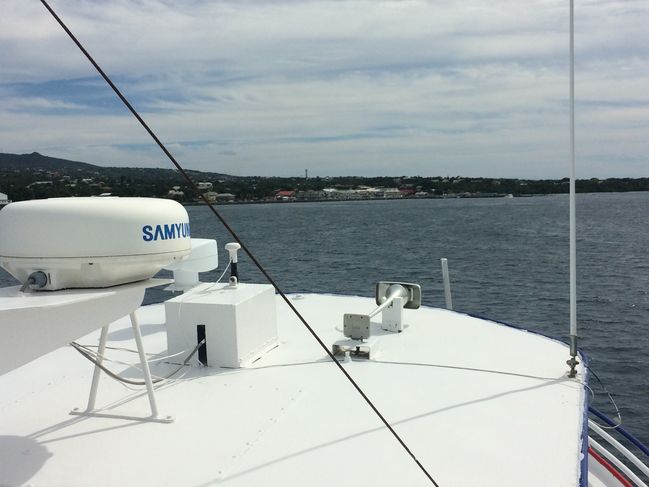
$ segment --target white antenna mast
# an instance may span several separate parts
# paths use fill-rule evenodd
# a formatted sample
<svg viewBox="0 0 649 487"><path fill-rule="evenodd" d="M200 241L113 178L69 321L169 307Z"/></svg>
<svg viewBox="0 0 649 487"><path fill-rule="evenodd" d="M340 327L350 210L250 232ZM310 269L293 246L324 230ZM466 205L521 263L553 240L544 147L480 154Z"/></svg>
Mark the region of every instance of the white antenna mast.
<svg viewBox="0 0 649 487"><path fill-rule="evenodd" d="M577 354L577 330L576 307L576 227L575 186L575 113L574 90L574 0L570 0L570 18L569 22L570 38L570 142L571 159L570 180L570 297L570 353L571 357L566 363L571 367L568 376L572 378L576 376L576 367L579 363L576 358Z"/></svg>

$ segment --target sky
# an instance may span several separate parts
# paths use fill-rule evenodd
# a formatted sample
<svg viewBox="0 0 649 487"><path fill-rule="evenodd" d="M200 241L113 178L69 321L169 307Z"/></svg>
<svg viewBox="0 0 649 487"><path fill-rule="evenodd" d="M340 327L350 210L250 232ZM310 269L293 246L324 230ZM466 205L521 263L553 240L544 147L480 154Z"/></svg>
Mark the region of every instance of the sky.
<svg viewBox="0 0 649 487"><path fill-rule="evenodd" d="M568 0L361 1L183 0L50 0L53 7L182 164L187 168L238 175L301 176L308 168L309 176L376 175L560 178L569 176L569 107ZM169 162L37 0L0 0L0 152L42 154L108 166L171 167ZM649 177L649 3L645 0L575 0L577 177Z"/></svg>

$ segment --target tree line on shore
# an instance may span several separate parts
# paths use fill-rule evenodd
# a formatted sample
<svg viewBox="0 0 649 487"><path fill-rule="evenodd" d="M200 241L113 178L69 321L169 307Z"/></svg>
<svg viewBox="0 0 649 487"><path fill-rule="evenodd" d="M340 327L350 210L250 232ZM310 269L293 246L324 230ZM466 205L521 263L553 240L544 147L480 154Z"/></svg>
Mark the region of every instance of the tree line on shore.
<svg viewBox="0 0 649 487"><path fill-rule="evenodd" d="M105 194L122 196L168 197L170 190L176 186L175 197L184 202L196 201L196 196L180 174L170 169L119 167L103 167L90 164L53 158L34 153L24 155L0 154L0 192L6 193L13 201L40 198L70 196L87 196ZM568 178L535 180L529 179L446 176L431 177L411 176L362 177L358 176L323 177L277 177L233 176L219 173L188 171L195 182L209 182L212 192L233 194L236 201L260 201L274 199L280 190L303 191L320 191L326 188L355 189L362 187L387 188L398 188L403 191L405 196L424 195L436 196L449 195L511 194L515 196L567 193L569 188ZM601 179L579 179L576 184L577 192L610 192L649 191L649 178L617 178Z"/></svg>

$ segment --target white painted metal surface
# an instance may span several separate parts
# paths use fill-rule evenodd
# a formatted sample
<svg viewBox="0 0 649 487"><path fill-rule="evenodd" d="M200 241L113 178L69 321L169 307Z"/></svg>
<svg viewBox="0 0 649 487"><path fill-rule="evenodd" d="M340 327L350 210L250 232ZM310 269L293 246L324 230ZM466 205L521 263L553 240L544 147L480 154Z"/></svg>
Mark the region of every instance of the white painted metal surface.
<svg viewBox="0 0 649 487"><path fill-rule="evenodd" d="M448 260L445 258L440 259L442 271L445 302L445 307L450 310L453 310L452 298L449 273L448 268Z"/></svg>
<svg viewBox="0 0 649 487"><path fill-rule="evenodd" d="M197 326L204 326L207 365L217 367L246 367L277 345L278 339L274 288L269 285L240 283L236 286L226 285L201 284L182 295L169 300L165 304L167 323L168 348L170 354L182 353L187 354L197 345ZM198 353L190 363L199 364Z"/></svg>
<svg viewBox="0 0 649 487"><path fill-rule="evenodd" d="M333 481L353 485L426 486L428 481L394 441L285 306L278 306L279 346L245 369L189 368L182 377L156 389L160 407L177 419L171 424L67 416L72 403L87 386L93 368L72 349L60 349L0 378L0 485L122 485L329 486ZM373 338L380 343L380 352L373 360L352 360L344 365L378 406L441 486L578 486L584 396L583 384L565 377L566 346L548 338L445 310L423 308L404 311L406 327L398 334L383 331L379 322L372 323ZM363 313L373 305L367 298L306 295L293 301L327 344L342 339L342 313ZM146 349L167 355L163 305L138 310ZM147 403L142 391L132 391L113 381L101 380L102 400L116 408L142 409ZM108 334L108 347L132 348L133 344L128 321L122 319ZM133 360L132 353L109 349L111 357L121 361ZM153 374L164 375L174 366L154 361ZM111 364L129 377L140 376L137 369ZM98 343L97 331L81 341L87 344Z"/></svg>
<svg viewBox="0 0 649 487"><path fill-rule="evenodd" d="M21 292L19 286L0 288L0 375L21 366L36 358L66 345L70 342L127 315L139 307L142 302L146 288L167 284L170 280L153 279L106 289L65 290L53 292Z"/></svg>
<svg viewBox="0 0 649 487"><path fill-rule="evenodd" d="M382 310L381 317L382 317L381 324L382 330L389 331L395 333L402 332L404 325L403 319L404 311L404 306L407 299L400 297L395 297L391 303Z"/></svg>

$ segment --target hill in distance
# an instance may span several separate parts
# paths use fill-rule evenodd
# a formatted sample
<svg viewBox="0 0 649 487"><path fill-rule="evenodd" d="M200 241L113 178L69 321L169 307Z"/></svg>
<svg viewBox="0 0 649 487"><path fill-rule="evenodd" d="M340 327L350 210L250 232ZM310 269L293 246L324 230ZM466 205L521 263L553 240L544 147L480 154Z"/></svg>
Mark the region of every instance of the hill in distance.
<svg viewBox="0 0 649 487"><path fill-rule="evenodd" d="M93 170L98 170L99 166L77 161L73 161L45 156L37 152L27 154L16 154L0 153L0 168L7 169L36 169L53 170L70 169Z"/></svg>
<svg viewBox="0 0 649 487"><path fill-rule="evenodd" d="M0 191L6 194L14 201L44 198L76 196L90 196L108 193L119 196L168 197L171 189L177 186L180 188L179 198L183 201L193 201L194 197L193 192L179 171L169 168L109 167L47 156L35 152L28 154L14 154L0 153ZM234 193L241 194L248 184L245 178L215 173L187 170L187 172L196 183L203 181L211 182L215 190L221 193Z"/></svg>
<svg viewBox="0 0 649 487"><path fill-rule="evenodd" d="M43 155L37 152L28 154L20 154L0 153L0 170L38 170L55 171L63 173L73 172L88 174L92 173L97 174L112 175L131 174L135 172L142 174L148 174L154 177L162 175L177 175L176 169L154 168L120 167L114 167L100 166L89 163L58 158ZM191 170L187 170L188 173L212 178L233 179L237 177L224 174ZM181 177L177 180L182 181Z"/></svg>

